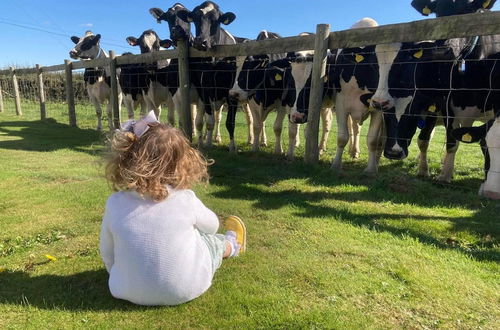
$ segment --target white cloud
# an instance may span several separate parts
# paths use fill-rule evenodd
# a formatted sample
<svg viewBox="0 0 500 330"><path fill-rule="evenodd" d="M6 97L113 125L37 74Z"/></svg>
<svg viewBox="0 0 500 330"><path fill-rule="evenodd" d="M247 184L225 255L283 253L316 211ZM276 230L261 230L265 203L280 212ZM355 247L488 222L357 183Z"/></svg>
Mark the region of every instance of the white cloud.
<svg viewBox="0 0 500 330"><path fill-rule="evenodd" d="M83 24L78 25L81 27L89 27L87 28L93 27L93 23L85 23Z"/></svg>

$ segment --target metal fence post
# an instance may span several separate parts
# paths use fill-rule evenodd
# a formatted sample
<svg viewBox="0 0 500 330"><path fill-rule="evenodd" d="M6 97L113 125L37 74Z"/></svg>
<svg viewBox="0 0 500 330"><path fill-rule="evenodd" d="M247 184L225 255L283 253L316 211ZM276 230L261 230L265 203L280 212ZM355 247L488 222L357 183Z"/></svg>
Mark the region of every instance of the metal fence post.
<svg viewBox="0 0 500 330"><path fill-rule="evenodd" d="M14 67L10 67L10 69L12 76L12 80L14 92L15 100L16 115L21 116L22 114L21 102L19 89L18 82Z"/></svg>
<svg viewBox="0 0 500 330"><path fill-rule="evenodd" d="M319 131L320 113L322 104L324 85L324 78L326 74L326 69L328 45L330 28L329 24L321 24L317 26L315 44L310 95L308 121L306 131L305 156L305 161L308 163L317 163L319 160L319 148L318 144L319 140Z"/></svg>
<svg viewBox="0 0 500 330"><path fill-rule="evenodd" d="M118 84L117 69L116 56L114 51L110 50L109 53L110 73L111 85L111 89L110 100L112 108L113 122L115 129L120 129L120 106L118 96Z"/></svg>
<svg viewBox="0 0 500 330"><path fill-rule="evenodd" d="M36 64L37 74L38 80L37 78L38 90L38 94L40 105L40 114L41 120L45 120L46 118L46 107L45 100L44 85L42 72L40 64Z"/></svg>
<svg viewBox="0 0 500 330"><path fill-rule="evenodd" d="M178 42L177 48L178 50L179 87L179 91L181 98L180 125L186 136L192 142L192 121L190 107L190 83L189 60L189 48L187 39L183 41Z"/></svg>
<svg viewBox="0 0 500 330"><path fill-rule="evenodd" d="M69 122L70 126L75 127L77 126L74 95L73 87L72 70L72 65L71 61L65 59L66 88L66 98L68 106L68 110Z"/></svg>

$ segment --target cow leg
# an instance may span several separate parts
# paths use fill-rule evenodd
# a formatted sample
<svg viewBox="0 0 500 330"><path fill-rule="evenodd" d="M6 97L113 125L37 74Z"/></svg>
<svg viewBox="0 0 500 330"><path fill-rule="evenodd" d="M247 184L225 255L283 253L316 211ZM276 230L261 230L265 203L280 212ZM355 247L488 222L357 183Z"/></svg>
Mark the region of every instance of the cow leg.
<svg viewBox="0 0 500 330"><path fill-rule="evenodd" d="M322 136L319 148L320 155L326 152L327 148L328 138L330 133L333 116L333 112L332 109L328 108L322 108L321 112L322 124Z"/></svg>
<svg viewBox="0 0 500 330"><path fill-rule="evenodd" d="M252 151L257 152L259 149L259 145L261 133L263 129L263 121L264 123L263 114L264 111L262 105L260 105L250 100L249 105L253 119L253 135L254 139L253 142Z"/></svg>
<svg viewBox="0 0 500 330"><path fill-rule="evenodd" d="M446 152L442 163L442 167L441 172L437 179L438 181L443 182L450 183L453 177L454 168L454 164L456 152L458 150L459 142L454 139L451 135L452 129L447 129L447 139Z"/></svg>
<svg viewBox="0 0 500 330"><path fill-rule="evenodd" d="M177 107L176 108L175 102L171 99L173 98L169 98L169 99L167 102L167 118L168 122L171 126L175 126L175 115L176 109L181 109ZM181 117L179 115L179 121Z"/></svg>
<svg viewBox="0 0 500 330"><path fill-rule="evenodd" d="M286 109L283 107L278 107L277 111L277 115L274 123L273 128L275 135L275 147L274 154L279 155L283 154L282 142L281 141L281 136L283 125L283 121L285 117L286 113Z"/></svg>
<svg viewBox="0 0 500 330"><path fill-rule="evenodd" d="M222 113L224 106L221 106L217 108L214 113L215 127L214 126L215 130L214 142L220 144L222 141L220 129L220 126L222 118Z"/></svg>
<svg viewBox="0 0 500 330"><path fill-rule="evenodd" d="M337 121L338 130L337 137L337 147L336 154L332 161L331 169L339 171L342 169L342 156L344 149L347 144L349 140L348 120L349 114L343 113L343 111L337 111L337 117L336 115Z"/></svg>
<svg viewBox="0 0 500 330"><path fill-rule="evenodd" d="M351 116L349 115L347 120L350 139L349 137L349 155L350 155L352 159L358 159L360 154L360 134L361 128L360 124L356 121L353 121Z"/></svg>
<svg viewBox="0 0 500 330"><path fill-rule="evenodd" d="M262 123L262 128L260 138L260 145L263 147L267 147L267 140L266 131L265 126L266 128L266 124L265 119Z"/></svg>
<svg viewBox="0 0 500 330"><path fill-rule="evenodd" d="M196 135L198 140L198 148L201 148L203 145L203 128L204 124L205 106L202 100L200 99L198 104L195 122L196 131Z"/></svg>
<svg viewBox="0 0 500 330"><path fill-rule="evenodd" d="M253 116L249 106L246 102L243 106L243 110L245 114L245 118L248 126L248 133L247 142L249 145L253 143L254 138L253 133Z"/></svg>
<svg viewBox="0 0 500 330"><path fill-rule="evenodd" d="M127 108L128 118L130 119L134 119L134 101L132 97L132 95L126 95L124 98L125 107Z"/></svg>
<svg viewBox="0 0 500 330"><path fill-rule="evenodd" d="M294 159L294 151L296 147L298 138L299 126L298 124L293 123L289 123L289 142L287 155L287 159L291 161Z"/></svg>
<svg viewBox="0 0 500 330"><path fill-rule="evenodd" d="M102 131L102 111L101 104L93 97L91 97L91 101L95 107L97 120L97 125L96 130L98 131Z"/></svg>
<svg viewBox="0 0 500 330"><path fill-rule="evenodd" d="M421 131L418 137L417 144L420 152L418 158L419 163L418 167L418 171L417 175L424 177L429 177L430 175L428 163L428 150L431 139L433 135L436 122L434 118L433 120L426 120L427 124Z"/></svg>
<svg viewBox="0 0 500 330"><path fill-rule="evenodd" d="M369 175L376 175L378 171L378 163L380 158L381 152L381 141L382 137L381 134L383 121L382 112L378 111L371 112L370 124L368 133L367 138L367 144L369 153L368 158L368 162L367 166L364 171L364 174Z"/></svg>
<svg viewBox="0 0 500 330"><path fill-rule="evenodd" d="M113 122L112 105L110 101L112 100L108 100L108 101L107 105L106 103L107 115L109 130L112 131L113 131L114 127Z"/></svg>
<svg viewBox="0 0 500 330"><path fill-rule="evenodd" d="M230 140L229 145L229 151L234 153L235 151L236 153L236 145L234 137L235 123L237 108L238 103L234 100L230 100L228 106L228 113L226 119L226 127L228 131Z"/></svg>

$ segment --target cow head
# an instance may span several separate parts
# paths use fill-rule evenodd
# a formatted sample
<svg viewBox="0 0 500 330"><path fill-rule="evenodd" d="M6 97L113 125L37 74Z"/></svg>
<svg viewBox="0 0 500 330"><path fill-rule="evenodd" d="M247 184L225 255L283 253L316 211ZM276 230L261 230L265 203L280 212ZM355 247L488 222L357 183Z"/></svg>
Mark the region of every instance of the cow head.
<svg viewBox="0 0 500 330"><path fill-rule="evenodd" d="M497 0L413 0L411 4L418 12L425 16L428 16L433 13L438 17L475 13L480 10L491 9Z"/></svg>
<svg viewBox="0 0 500 330"><path fill-rule="evenodd" d="M190 23L193 22L195 26L196 34L194 41L194 47L200 50L205 51L210 49L219 43L218 38L220 36L221 30L220 24L228 25L234 21L237 16L231 12L224 13L220 10L218 5L211 1L206 1L194 8L191 12L187 11L182 11L178 13L179 17L186 22Z"/></svg>
<svg viewBox="0 0 500 330"><path fill-rule="evenodd" d="M74 36L71 37L71 40L75 43L75 47L69 52L70 57L77 60L80 59L93 59L97 58L101 50L99 43L101 38L100 34L95 35L90 31L86 31L85 35L81 38Z"/></svg>
<svg viewBox="0 0 500 330"><path fill-rule="evenodd" d="M416 43L399 43L383 45L379 45L375 48L379 69L379 80L376 92L371 100L371 107L384 113L384 118L387 131L387 139L384 154L388 159L402 159L408 157L408 147L418 127L425 128L427 116L435 116L440 110L444 110L446 97L450 86L450 75L455 57L452 49L438 42L418 42Z"/></svg>
<svg viewBox="0 0 500 330"><path fill-rule="evenodd" d="M264 77L264 73L265 69L271 61L271 59L277 57L272 54L263 54L265 55L246 56L240 56L236 57L236 78L233 86L229 92L230 96L238 100L246 100L252 94L256 92L258 88L262 88ZM264 30L257 35L257 41L271 39L278 39L282 37L278 34Z"/></svg>
<svg viewBox="0 0 500 330"><path fill-rule="evenodd" d="M190 23L180 18L180 16L185 17L189 14L189 10L185 8L181 3L177 3L165 12L158 8L151 8L149 11L153 17L157 20L158 24L165 20L168 24L170 33L170 38L173 42L175 46L179 40L185 40L190 39L191 35L190 28Z"/></svg>
<svg viewBox="0 0 500 330"><path fill-rule="evenodd" d="M168 39L162 40L159 38L155 31L151 30L145 30L138 39L132 36L127 37L126 40L130 46L139 46L142 54L160 50L160 47L168 48L172 45L172 41Z"/></svg>

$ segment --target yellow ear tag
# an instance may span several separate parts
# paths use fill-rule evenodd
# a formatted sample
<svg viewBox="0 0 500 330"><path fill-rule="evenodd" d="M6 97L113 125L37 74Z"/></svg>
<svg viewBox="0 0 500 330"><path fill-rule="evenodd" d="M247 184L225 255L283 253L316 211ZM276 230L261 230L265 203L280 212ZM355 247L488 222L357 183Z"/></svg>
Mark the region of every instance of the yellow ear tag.
<svg viewBox="0 0 500 330"><path fill-rule="evenodd" d="M421 50L413 54L413 57L419 59L423 56L423 50Z"/></svg>
<svg viewBox="0 0 500 330"><path fill-rule="evenodd" d="M277 75L276 73L275 80L277 81L281 81L283 77L282 76L282 75L278 73Z"/></svg>
<svg viewBox="0 0 500 330"><path fill-rule="evenodd" d="M356 54L355 59L356 62L359 63L363 61L364 61L365 58L363 58L365 57L359 54Z"/></svg>
<svg viewBox="0 0 500 330"><path fill-rule="evenodd" d="M485 9L489 7L491 2L491 0L488 0L483 3L483 8L485 8Z"/></svg>
<svg viewBox="0 0 500 330"><path fill-rule="evenodd" d="M193 22L193 19L191 17L189 17L187 18L188 22L191 22L189 23Z"/></svg>
<svg viewBox="0 0 500 330"><path fill-rule="evenodd" d="M224 22L225 25L228 25L230 23L229 19L226 19Z"/></svg>
<svg viewBox="0 0 500 330"><path fill-rule="evenodd" d="M434 113L435 113L437 109L436 105L431 105L428 109L429 112Z"/></svg>
<svg viewBox="0 0 500 330"><path fill-rule="evenodd" d="M432 13L432 12L427 6L423 8L422 12L424 15L428 15Z"/></svg>
<svg viewBox="0 0 500 330"><path fill-rule="evenodd" d="M469 133L465 133L467 134L463 135L462 140L464 142L472 142L473 138L472 137Z"/></svg>

